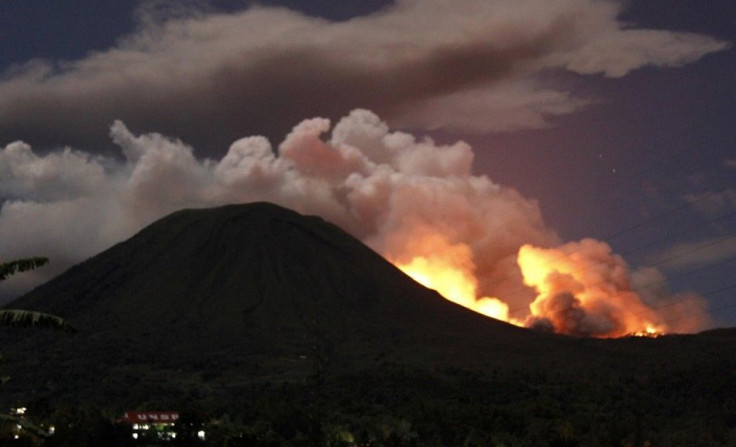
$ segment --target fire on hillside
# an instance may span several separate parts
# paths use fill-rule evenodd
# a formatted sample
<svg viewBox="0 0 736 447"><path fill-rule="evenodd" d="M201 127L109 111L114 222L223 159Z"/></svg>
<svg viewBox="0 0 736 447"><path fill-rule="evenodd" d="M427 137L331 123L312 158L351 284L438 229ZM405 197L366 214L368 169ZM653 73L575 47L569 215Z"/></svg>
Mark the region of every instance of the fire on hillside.
<svg viewBox="0 0 736 447"><path fill-rule="evenodd" d="M440 235L432 234L411 245L415 247L425 247L424 254L416 256L406 263L392 261L403 271L424 286L435 290L448 299L484 315L520 326L577 336L585 336L606 338L628 336L656 337L667 332L668 328L655 308L648 306L643 298L632 286L628 267L622 257L612 254L608 244L590 239L546 249L525 245L518 251L517 262L525 285L535 291L536 297L529 303L528 308L510 308L506 301L497 297L478 296L478 283L470 247L464 244L451 244ZM514 317L526 314L525 318Z"/></svg>

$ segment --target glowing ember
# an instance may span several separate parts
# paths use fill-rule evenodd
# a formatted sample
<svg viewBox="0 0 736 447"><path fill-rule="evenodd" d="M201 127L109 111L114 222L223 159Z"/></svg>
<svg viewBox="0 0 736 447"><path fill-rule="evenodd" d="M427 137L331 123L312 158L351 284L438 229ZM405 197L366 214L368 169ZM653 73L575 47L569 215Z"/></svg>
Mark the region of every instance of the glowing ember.
<svg viewBox="0 0 736 447"><path fill-rule="evenodd" d="M628 335L634 337L657 338L664 335L664 333L660 331L653 327L648 327L644 330L635 332Z"/></svg>

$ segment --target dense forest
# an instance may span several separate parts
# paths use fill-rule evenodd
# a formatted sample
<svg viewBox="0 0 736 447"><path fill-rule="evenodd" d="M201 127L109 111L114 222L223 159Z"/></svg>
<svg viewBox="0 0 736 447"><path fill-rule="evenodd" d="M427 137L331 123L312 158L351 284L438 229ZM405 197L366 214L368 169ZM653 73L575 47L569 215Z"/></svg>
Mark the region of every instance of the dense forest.
<svg viewBox="0 0 736 447"><path fill-rule="evenodd" d="M325 377L316 374L297 381L278 379L247 385L221 387L213 374L201 374L185 394L179 387L154 386L136 387L137 409L163 409L179 411L182 416L175 429L182 434L166 445L246 446L549 446L634 446L733 446L736 442L736 380L736 359L703 365L693 364L691 370L638 372L581 370L577 372L536 369L467 369L451 367L429 371L391 362L378 363L371 369ZM55 402L47 397L28 401L29 418L57 426L55 434L36 443L49 446L137 445L130 435L130 427L116 422L124 409L105 407L103 400L92 404ZM186 430L192 426L205 428L208 438L199 440ZM127 384L120 383L122 393Z"/></svg>

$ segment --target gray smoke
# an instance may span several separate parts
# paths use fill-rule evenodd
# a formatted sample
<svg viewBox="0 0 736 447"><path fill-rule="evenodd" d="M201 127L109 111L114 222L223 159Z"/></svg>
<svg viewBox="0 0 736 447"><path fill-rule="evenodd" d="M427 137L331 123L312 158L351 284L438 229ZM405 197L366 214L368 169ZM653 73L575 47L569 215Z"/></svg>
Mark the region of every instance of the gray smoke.
<svg viewBox="0 0 736 447"><path fill-rule="evenodd" d="M308 116L325 116L336 120L357 106L372 109L396 126L480 132L545 127L550 116L573 113L594 99L574 96L562 86L543 82L539 74L551 70L618 77L645 66L673 67L695 61L704 55L727 48L730 44L700 35L634 28L617 20L621 7L614 2L591 0L455 0L399 0L379 12L343 22L332 22L280 8L254 7L236 13L226 14L182 8L146 8L137 13L138 28L112 48L72 61L33 60L9 69L0 76L0 145L21 139L39 147L67 145L96 152L109 144L103 129L117 118L139 132L156 131L182 138L196 146L200 154L220 157L228 144L244 135L266 135L272 140L280 139L293 124Z"/></svg>

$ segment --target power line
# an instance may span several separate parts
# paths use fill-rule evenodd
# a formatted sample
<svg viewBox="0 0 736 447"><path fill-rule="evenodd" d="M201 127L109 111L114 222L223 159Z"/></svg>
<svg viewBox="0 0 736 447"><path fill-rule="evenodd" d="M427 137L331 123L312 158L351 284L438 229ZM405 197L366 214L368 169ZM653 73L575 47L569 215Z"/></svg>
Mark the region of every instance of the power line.
<svg viewBox="0 0 736 447"><path fill-rule="evenodd" d="M690 250L686 250L675 255L663 259L653 265L661 264L672 259L678 258L704 249L727 240L736 240L736 236L727 236L713 241L708 241L708 242ZM640 294L641 291L647 288L660 284L666 284L668 280L660 280L643 286L631 288L629 292ZM732 261L727 260L714 263L711 263L706 266L695 270L696 271L700 271ZM515 309L509 309L508 314L511 315L523 311L528 310L528 307L520 307ZM579 273L594 267L594 266L589 265L584 268L574 271L575 273ZM606 279L588 285L588 287L604 284L607 280ZM624 308L622 309L634 315L639 315L639 314ZM703 296L705 294L698 294L699 296ZM733 287L732 285L725 289ZM601 263L597 263L597 265L601 265ZM622 273L624 276L626 273ZM648 306L650 309L654 309Z"/></svg>
<svg viewBox="0 0 736 447"><path fill-rule="evenodd" d="M709 241L698 245L688 250L684 250L678 253L662 258L656 262L649 265L654 266L664 264L667 262L708 248L720 243L732 240L736 240L736 236L727 236ZM568 273L568 275L578 274L605 264L601 262L594 262L584 266L583 268L576 269ZM629 291L636 292L658 284L665 283L668 281L662 280L647 285L633 288ZM564 256L559 256L552 260L546 260L545 264L551 264L555 261L571 255L567 254ZM608 279L603 279L587 286L594 286L604 284ZM527 308L518 308L513 310L509 310L509 314L517 313ZM711 267L728 261L719 262L708 264ZM527 288L520 288L510 293L525 291ZM617 279L623 278L628 273L624 271ZM704 270L702 268L698 270Z"/></svg>
<svg viewBox="0 0 736 447"><path fill-rule="evenodd" d="M641 245L634 249L621 253L621 256L625 256L651 247L684 235L705 227L730 218L736 216L736 211L725 214L714 219L708 220L692 226L673 234L671 234L663 238L654 241L647 244Z"/></svg>
<svg viewBox="0 0 736 447"><path fill-rule="evenodd" d="M712 315L713 312L736 308L736 303L731 303L726 305L720 306L713 308L704 309L700 311L696 312L692 312L682 316L664 321L668 324L690 318L704 314ZM715 291L711 291L711 293L703 294L703 296L708 296L728 290L736 289L736 283L719 289Z"/></svg>
<svg viewBox="0 0 736 447"><path fill-rule="evenodd" d="M678 232L656 240L647 244L641 245L635 249L617 254L619 256L624 257L631 254L676 238L713 224L730 218L736 216L736 211L728 213L709 219ZM561 252L550 259L545 259L543 262L547 265L553 264L564 259L568 259L581 251L573 250L569 252ZM640 228L673 213L665 213L657 217L648 220L628 229L619 231L617 234L622 234L634 228ZM579 269L574 270L569 273L580 273L603 264L602 262L593 262ZM676 258L703 249L700 247L696 247L691 250L686 250L667 258ZM727 236L723 238L706 242L707 247L732 238L732 236ZM526 290L525 285L515 290L510 291L511 294L520 293ZM664 259L649 265L655 265L664 264ZM546 250L555 250L555 247ZM685 207L679 207L678 211ZM685 206L690 206L692 202L687 205ZM520 310L516 310L512 312L517 312Z"/></svg>

